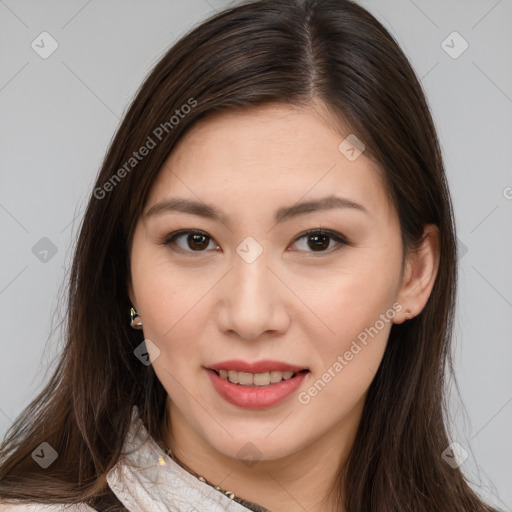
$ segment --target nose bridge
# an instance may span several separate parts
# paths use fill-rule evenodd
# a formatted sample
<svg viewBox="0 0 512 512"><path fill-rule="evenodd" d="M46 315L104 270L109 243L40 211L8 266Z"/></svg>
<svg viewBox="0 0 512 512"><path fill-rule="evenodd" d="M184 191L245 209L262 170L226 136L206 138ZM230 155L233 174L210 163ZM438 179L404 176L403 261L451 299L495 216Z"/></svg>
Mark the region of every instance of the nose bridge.
<svg viewBox="0 0 512 512"><path fill-rule="evenodd" d="M233 267L223 288L222 295L223 310L221 316L221 327L226 330L236 331L242 337L248 339L255 339L266 331L281 331L287 327L287 317L279 285L275 277L268 267L269 263L267 255L262 251L255 253L256 247L249 240L248 245L240 244L237 253L241 250L241 254L235 255Z"/></svg>
<svg viewBox="0 0 512 512"><path fill-rule="evenodd" d="M272 298L269 293L269 285L268 281L271 274L268 268L270 253L263 248L265 247L254 238L248 235L236 248L236 255L234 255L233 270L234 290L238 298L242 301L257 302L262 304L270 302Z"/></svg>
<svg viewBox="0 0 512 512"><path fill-rule="evenodd" d="M235 261L233 270L234 288L235 294L240 301L258 302L262 304L270 302L273 300L270 293L268 280L271 274L268 268L268 263L267 258L263 256L259 256L255 261L248 262L239 257Z"/></svg>

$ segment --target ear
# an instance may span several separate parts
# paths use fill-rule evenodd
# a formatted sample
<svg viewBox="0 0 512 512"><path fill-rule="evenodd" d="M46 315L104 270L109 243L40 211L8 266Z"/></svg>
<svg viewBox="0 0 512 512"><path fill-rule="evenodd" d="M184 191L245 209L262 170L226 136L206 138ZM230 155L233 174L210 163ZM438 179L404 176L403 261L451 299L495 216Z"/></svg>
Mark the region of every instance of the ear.
<svg viewBox="0 0 512 512"><path fill-rule="evenodd" d="M433 288L436 278L439 266L440 252L440 245L439 228L433 224L429 224L425 226L421 243L419 248L408 255L402 279L401 286L396 299L403 307L399 314L395 315L394 323L401 324L406 320L418 315L422 310L427 302ZM408 308L411 312L407 315Z"/></svg>

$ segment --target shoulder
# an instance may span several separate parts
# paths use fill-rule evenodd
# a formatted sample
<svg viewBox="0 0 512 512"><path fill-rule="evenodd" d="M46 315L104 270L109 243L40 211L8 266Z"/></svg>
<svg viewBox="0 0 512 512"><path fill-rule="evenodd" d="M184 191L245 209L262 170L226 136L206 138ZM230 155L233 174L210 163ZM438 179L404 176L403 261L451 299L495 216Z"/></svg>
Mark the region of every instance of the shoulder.
<svg viewBox="0 0 512 512"><path fill-rule="evenodd" d="M53 504L51 505L39 503L32 503L20 501L16 503L10 503L0 502L0 512L94 512L96 510L85 504Z"/></svg>

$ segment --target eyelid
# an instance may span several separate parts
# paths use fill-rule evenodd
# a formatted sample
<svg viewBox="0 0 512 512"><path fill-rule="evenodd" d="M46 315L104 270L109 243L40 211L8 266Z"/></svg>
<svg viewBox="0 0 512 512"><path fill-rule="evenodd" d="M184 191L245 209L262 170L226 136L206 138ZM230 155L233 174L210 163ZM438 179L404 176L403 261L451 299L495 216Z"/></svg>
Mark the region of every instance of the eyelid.
<svg viewBox="0 0 512 512"><path fill-rule="evenodd" d="M343 234L331 230L320 228L314 228L300 233L294 238L293 243L295 243L303 238L313 234L319 234L324 236L328 236L338 244L335 247L324 251L294 251L297 252L304 252L309 253L314 256L318 255L329 254L343 246L351 244ZM197 229L183 229L171 233L162 238L158 243L164 245L170 245L176 239L181 236L191 234L197 234L204 235L207 237L219 247L219 245L214 238L210 236L207 232ZM194 255L199 255L202 253L206 253L208 251L189 251L178 247L171 249L181 254Z"/></svg>
<svg viewBox="0 0 512 512"><path fill-rule="evenodd" d="M337 246L324 251L296 251L299 252L305 252L314 257L319 256L330 254L338 249L342 247L350 244L347 238L342 234L335 231L330 230L321 228L314 228L301 233L294 239L294 243L303 238L313 234L319 234L325 236L329 236L333 240L337 242Z"/></svg>
<svg viewBox="0 0 512 512"><path fill-rule="evenodd" d="M195 234L204 235L207 237L219 247L219 245L214 238L210 236L207 232L197 229L183 229L171 233L163 237L158 243L165 245L169 245L175 241L179 237L184 235ZM195 255L200 255L208 251L193 251L185 250L178 246L171 249L174 251L181 254L185 254L190 256L195 257Z"/></svg>

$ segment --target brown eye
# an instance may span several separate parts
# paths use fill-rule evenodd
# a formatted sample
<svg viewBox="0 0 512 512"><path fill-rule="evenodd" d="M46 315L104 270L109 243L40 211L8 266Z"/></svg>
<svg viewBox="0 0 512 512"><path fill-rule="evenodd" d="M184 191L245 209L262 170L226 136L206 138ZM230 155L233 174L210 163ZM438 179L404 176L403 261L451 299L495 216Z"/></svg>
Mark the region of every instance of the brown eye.
<svg viewBox="0 0 512 512"><path fill-rule="evenodd" d="M310 235L306 238L308 238L308 246L315 251L320 250L324 250L328 248L330 240L329 236L325 235Z"/></svg>
<svg viewBox="0 0 512 512"><path fill-rule="evenodd" d="M217 249L218 245L214 243L211 237L204 232L192 230L186 230L174 233L173 233L166 238L162 243L165 245L175 245L177 248L172 249L178 252L186 252L190 253L195 252L204 252L208 249Z"/></svg>
<svg viewBox="0 0 512 512"><path fill-rule="evenodd" d="M186 239L188 245L191 249L196 250L200 250L205 249L208 245L209 238L207 235L197 234L189 234Z"/></svg>
<svg viewBox="0 0 512 512"><path fill-rule="evenodd" d="M322 230L314 230L303 234L296 238L295 243L299 248L301 250L308 252L318 252L316 253L326 252L337 245L339 246L348 245L348 241L340 234L334 232ZM305 243L300 244L300 242L305 241Z"/></svg>

